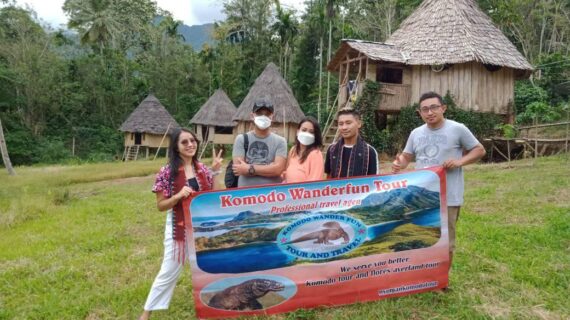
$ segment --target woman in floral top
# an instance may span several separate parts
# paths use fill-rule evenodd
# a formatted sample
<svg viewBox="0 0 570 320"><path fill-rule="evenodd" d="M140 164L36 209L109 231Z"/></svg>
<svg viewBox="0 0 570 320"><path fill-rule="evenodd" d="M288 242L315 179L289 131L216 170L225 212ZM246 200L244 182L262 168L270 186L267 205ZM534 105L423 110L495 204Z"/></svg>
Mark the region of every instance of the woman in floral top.
<svg viewBox="0 0 570 320"><path fill-rule="evenodd" d="M182 270L186 254L186 244L184 211L182 205L184 199L199 191L205 191L213 189L213 177L222 165L221 151L216 155L214 150L212 171L196 159L199 143L194 133L187 129L180 129L173 132L170 137L169 154L170 163L160 169L152 190L156 195L158 211L167 211L164 246L165 251L161 268L153 284L146 302L143 313L139 319L144 320L149 319L151 311L164 309L168 308L177 280Z"/></svg>

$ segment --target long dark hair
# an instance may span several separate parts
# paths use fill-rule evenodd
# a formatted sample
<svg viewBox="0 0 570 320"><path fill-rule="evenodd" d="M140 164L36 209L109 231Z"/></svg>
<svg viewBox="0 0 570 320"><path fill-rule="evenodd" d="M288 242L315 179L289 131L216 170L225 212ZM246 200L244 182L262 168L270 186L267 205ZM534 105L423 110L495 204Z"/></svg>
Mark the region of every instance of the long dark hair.
<svg viewBox="0 0 570 320"><path fill-rule="evenodd" d="M197 138L196 134L192 131L186 128L174 129L170 135L170 141L168 151L169 163L171 175L171 181L175 181L174 180L178 174L179 168L183 163L183 161L180 155L178 148L178 144L180 136L182 132L190 133L196 141L197 145L196 150L196 154L192 158L192 163L195 169L198 167L198 161L196 156L199 149L200 143Z"/></svg>
<svg viewBox="0 0 570 320"><path fill-rule="evenodd" d="M314 128L314 132L315 140L312 145L306 147L305 151L300 155L301 145L298 139L296 137L295 142L294 151L296 155L300 157L300 163L303 163L306 159L308 157L309 153L316 149L322 148L322 136L321 132L320 127L317 121L314 117L309 116L302 119L298 126L297 130L300 130L301 126L306 122L310 122Z"/></svg>

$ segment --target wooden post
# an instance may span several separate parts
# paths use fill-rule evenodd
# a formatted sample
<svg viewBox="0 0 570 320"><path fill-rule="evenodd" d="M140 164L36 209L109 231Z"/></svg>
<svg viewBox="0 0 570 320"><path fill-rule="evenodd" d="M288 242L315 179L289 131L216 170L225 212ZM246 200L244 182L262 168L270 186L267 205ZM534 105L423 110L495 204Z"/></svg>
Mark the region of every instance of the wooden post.
<svg viewBox="0 0 570 320"><path fill-rule="evenodd" d="M75 136L73 136L72 141L72 156L75 156Z"/></svg>
<svg viewBox="0 0 570 320"><path fill-rule="evenodd" d="M5 139L4 136L2 124L0 118L0 149L2 156L4 164L7 170L9 175L16 175L16 173L11 163L8 152Z"/></svg>
<svg viewBox="0 0 570 320"><path fill-rule="evenodd" d="M319 89L318 96L317 113L317 117L318 123L320 123L321 115L321 106L322 86L322 67L323 53L322 55L323 47L323 39L321 35L320 39L319 52Z"/></svg>
<svg viewBox="0 0 570 320"><path fill-rule="evenodd" d="M153 159L154 160L156 159L160 150L162 146L162 144L166 137L169 131L169 129L171 125L171 123L169 123L165 132L165 133L162 138L158 148Z"/></svg>
<svg viewBox="0 0 570 320"><path fill-rule="evenodd" d="M289 143L289 138L286 134L286 114L285 110L286 108L287 107L283 106L283 135L286 140L287 143ZM325 110L328 110L328 102L330 102L327 99L327 109ZM328 97L326 98L328 99Z"/></svg>
<svg viewBox="0 0 570 320"><path fill-rule="evenodd" d="M564 150L566 153L567 156L568 154L568 141L569 137L568 134L570 127L570 105L566 104L566 141L566 145L564 146Z"/></svg>
<svg viewBox="0 0 570 320"><path fill-rule="evenodd" d="M508 162L510 168L511 156L510 139L507 139L507 150Z"/></svg>
<svg viewBox="0 0 570 320"><path fill-rule="evenodd" d="M538 128L535 128L535 135L534 133L535 138L534 151L535 151L534 158L536 159L538 155ZM534 122L533 120L535 127L537 124L537 117L535 114L534 118Z"/></svg>

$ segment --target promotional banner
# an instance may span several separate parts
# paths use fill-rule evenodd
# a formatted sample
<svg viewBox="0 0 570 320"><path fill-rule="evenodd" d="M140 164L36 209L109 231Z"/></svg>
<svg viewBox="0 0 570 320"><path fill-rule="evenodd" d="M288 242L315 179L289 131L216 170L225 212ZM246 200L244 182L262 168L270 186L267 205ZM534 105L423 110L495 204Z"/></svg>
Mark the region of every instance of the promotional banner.
<svg viewBox="0 0 570 320"><path fill-rule="evenodd" d="M280 313L302 308L339 305L405 295L448 287L449 250L445 193L445 172L440 167L397 174L294 184L286 184L199 193L184 209L190 212L189 245L195 304L198 317L203 318Z"/></svg>

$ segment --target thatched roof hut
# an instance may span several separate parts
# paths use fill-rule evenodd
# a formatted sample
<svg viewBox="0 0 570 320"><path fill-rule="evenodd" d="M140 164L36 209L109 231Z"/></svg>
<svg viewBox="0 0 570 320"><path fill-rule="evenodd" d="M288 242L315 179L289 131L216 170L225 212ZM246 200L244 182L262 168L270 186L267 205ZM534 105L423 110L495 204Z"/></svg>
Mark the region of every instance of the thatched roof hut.
<svg viewBox="0 0 570 320"><path fill-rule="evenodd" d="M164 134L169 126L170 123L170 128L178 128L180 127L173 117L169 113L166 109L153 94L149 94L137 107L129 116L121 126L119 130L124 132L137 133Z"/></svg>
<svg viewBox="0 0 570 320"><path fill-rule="evenodd" d="M254 102L261 99L272 103L274 107L273 129L278 134L282 135L290 142L295 141L296 128L299 122L304 118L304 114L295 98L289 85L281 75L277 66L273 63L269 63L250 89L247 95L240 105L237 111L233 116L233 120L239 122L233 133L238 134L246 132L249 130L251 122L251 113Z"/></svg>
<svg viewBox="0 0 570 320"><path fill-rule="evenodd" d="M483 13L474 0L426 0L405 20L386 42L397 47L407 59L405 63L413 65L429 65L456 64L474 61L484 64L506 67L522 71L523 74L534 69L503 33L496 27L488 16Z"/></svg>
<svg viewBox="0 0 570 320"><path fill-rule="evenodd" d="M173 117L169 113L166 109L154 95L149 94L128 117L121 126L119 130L124 132L125 140L125 157L131 147L136 146L136 153L138 154L139 147L145 147L148 157L149 148L167 147L169 142L168 139L163 139L166 132L180 127Z"/></svg>
<svg viewBox="0 0 570 320"><path fill-rule="evenodd" d="M207 126L220 126L233 127L235 124L232 119L237 109L233 103L222 89L218 89L206 102L194 116L190 121L191 124L199 124Z"/></svg>
<svg viewBox="0 0 570 320"><path fill-rule="evenodd" d="M359 40L344 40L328 66L329 70L340 72L340 81L339 102L347 101L347 80L356 80L360 83L366 79L381 83L381 98L379 111L385 113L397 113L404 106L418 101L420 95L427 91L435 91L444 94L449 91L455 98L458 105L469 110L507 115L513 110L514 92L514 80L528 77L533 68L517 49L480 9L474 0L425 0L400 26L385 43L372 42Z"/></svg>
<svg viewBox="0 0 570 320"><path fill-rule="evenodd" d="M199 141L209 141L218 144L229 144L233 143L233 128L236 124L232 119L237 110L237 109L233 103L222 89L218 89L206 102L189 122L195 126Z"/></svg>

